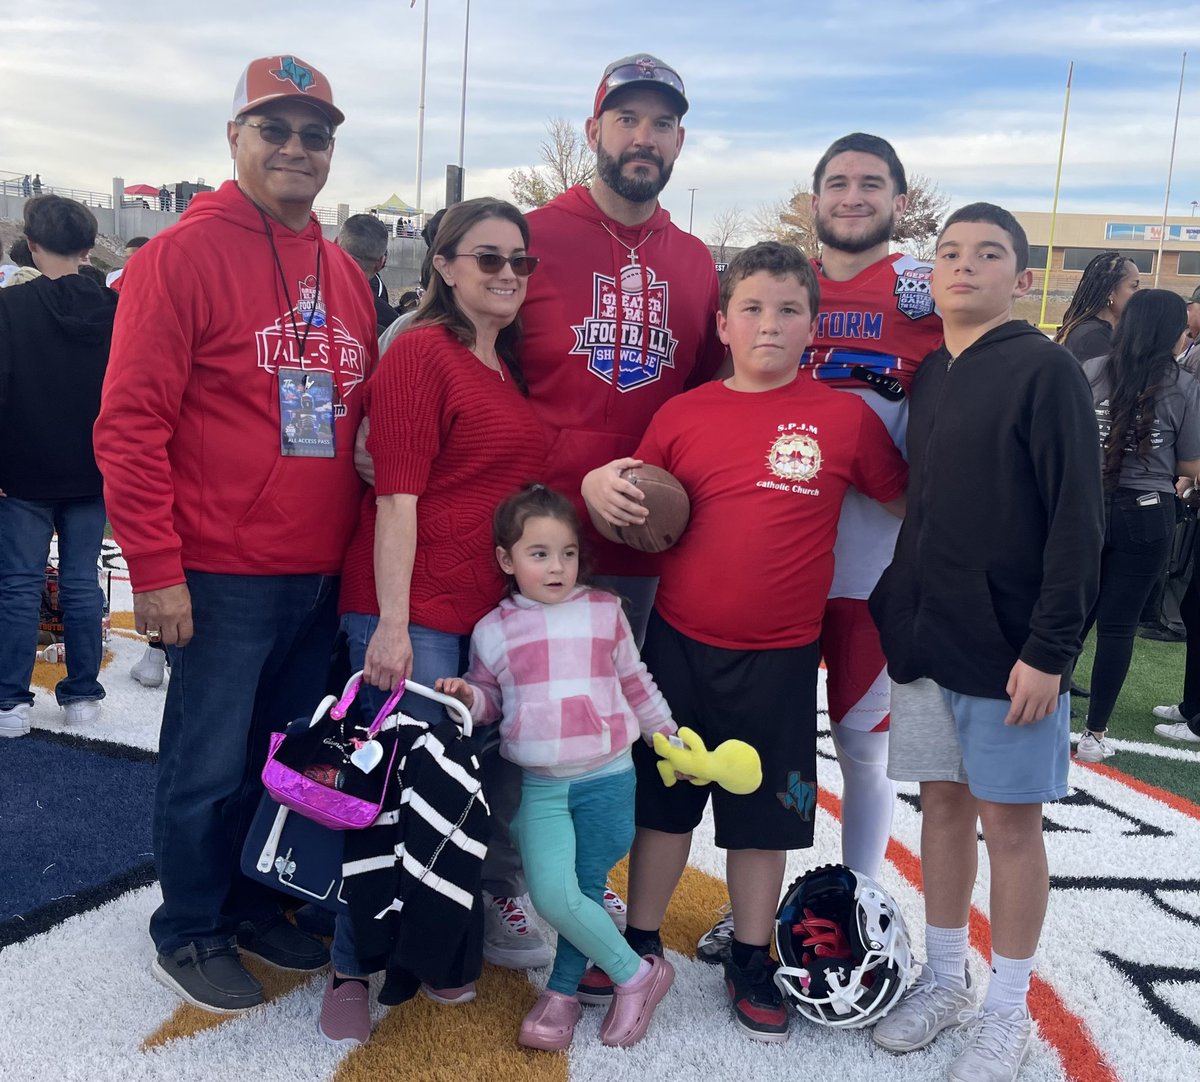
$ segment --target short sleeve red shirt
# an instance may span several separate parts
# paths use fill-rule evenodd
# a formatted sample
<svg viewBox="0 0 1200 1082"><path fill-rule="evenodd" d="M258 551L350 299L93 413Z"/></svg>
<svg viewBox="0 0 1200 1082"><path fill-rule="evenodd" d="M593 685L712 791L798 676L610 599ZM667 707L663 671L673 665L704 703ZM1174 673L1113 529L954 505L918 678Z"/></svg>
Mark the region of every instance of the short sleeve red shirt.
<svg viewBox="0 0 1200 1082"><path fill-rule="evenodd" d="M655 416L635 456L670 471L686 489L691 502L691 520L677 544L660 557L656 608L673 627L699 642L730 649L791 648L817 640L834 565L833 549L843 496L850 486L870 497L885 502L901 496L907 484L907 467L880 421L858 396L841 394L809 380L799 379L782 388L756 393L733 391L720 382L708 384L666 403Z"/></svg>

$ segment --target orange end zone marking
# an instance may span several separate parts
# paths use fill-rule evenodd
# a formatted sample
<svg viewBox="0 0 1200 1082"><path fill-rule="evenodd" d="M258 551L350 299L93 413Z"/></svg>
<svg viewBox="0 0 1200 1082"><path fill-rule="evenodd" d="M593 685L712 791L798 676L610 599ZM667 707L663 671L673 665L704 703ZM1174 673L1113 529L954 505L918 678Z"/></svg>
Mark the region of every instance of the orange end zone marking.
<svg viewBox="0 0 1200 1082"><path fill-rule="evenodd" d="M1092 770L1101 775L1117 781L1138 793L1163 804L1184 815L1200 821L1200 807L1185 798L1142 781L1111 766L1100 763L1084 763L1072 757L1071 763Z"/></svg>
<svg viewBox="0 0 1200 1082"><path fill-rule="evenodd" d="M1119 1077L1090 1039L1084 1022L1066 1007L1054 989L1035 972L1032 977L1029 1000L1031 1014L1037 1021L1041 1037L1056 1050L1069 1082L1120 1082ZM886 857L912 886L924 893L920 858L893 836L888 842ZM969 920L969 936L972 947L986 958L990 955L990 924L988 918L973 904ZM837 820L841 819L841 803L839 797L821 788L818 793L819 807Z"/></svg>

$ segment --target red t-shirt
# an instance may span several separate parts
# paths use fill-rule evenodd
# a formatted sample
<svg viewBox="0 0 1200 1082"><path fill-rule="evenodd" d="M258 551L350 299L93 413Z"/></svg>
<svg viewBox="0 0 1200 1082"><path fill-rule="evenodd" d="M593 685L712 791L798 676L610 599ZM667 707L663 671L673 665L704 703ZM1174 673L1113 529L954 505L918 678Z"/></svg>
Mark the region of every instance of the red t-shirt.
<svg viewBox="0 0 1200 1082"><path fill-rule="evenodd" d="M713 382L669 401L657 412L635 456L670 471L686 489L691 502L691 519L678 543L659 558L660 581L655 607L673 627L699 642L730 649L790 648L817 640L834 565L833 549L843 497L849 485L875 500L888 501L901 496L907 484L907 467L880 421L863 401L800 378L785 387L758 393L737 392Z"/></svg>

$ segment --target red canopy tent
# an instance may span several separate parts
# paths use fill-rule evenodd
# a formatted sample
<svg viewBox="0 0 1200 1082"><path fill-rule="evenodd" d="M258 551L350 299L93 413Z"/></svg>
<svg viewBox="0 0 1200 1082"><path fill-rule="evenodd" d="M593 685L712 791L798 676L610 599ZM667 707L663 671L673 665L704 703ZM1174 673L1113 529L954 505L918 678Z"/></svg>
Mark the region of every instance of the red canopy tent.
<svg viewBox="0 0 1200 1082"><path fill-rule="evenodd" d="M159 189L150 185L144 184L135 184L124 187L124 194L130 196L159 196Z"/></svg>

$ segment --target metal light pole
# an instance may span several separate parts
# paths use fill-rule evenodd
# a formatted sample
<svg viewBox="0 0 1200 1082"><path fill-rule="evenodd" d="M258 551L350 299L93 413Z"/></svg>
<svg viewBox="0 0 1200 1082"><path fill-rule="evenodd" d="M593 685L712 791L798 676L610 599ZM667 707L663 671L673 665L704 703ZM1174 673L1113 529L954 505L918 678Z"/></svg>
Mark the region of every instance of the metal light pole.
<svg viewBox="0 0 1200 1082"><path fill-rule="evenodd" d="M1190 216L1194 217L1198 206L1200 206L1200 201L1194 200L1190 203L1191 211Z"/></svg>
<svg viewBox="0 0 1200 1082"><path fill-rule="evenodd" d="M688 231L690 235L693 230L695 192L698 190L695 186L688 189L691 194L690 200L689 219L689 226Z"/></svg>
<svg viewBox="0 0 1200 1082"><path fill-rule="evenodd" d="M428 25L429 13L428 0L424 0L423 9L422 36L419 93L417 147L416 158L416 183L415 200L417 209L422 211L422 180L426 77Z"/></svg>
<svg viewBox="0 0 1200 1082"><path fill-rule="evenodd" d="M466 0L466 10L465 21L460 116L460 125L458 155L458 166L461 171L464 164L465 118L467 82L470 10L470 0Z"/></svg>

